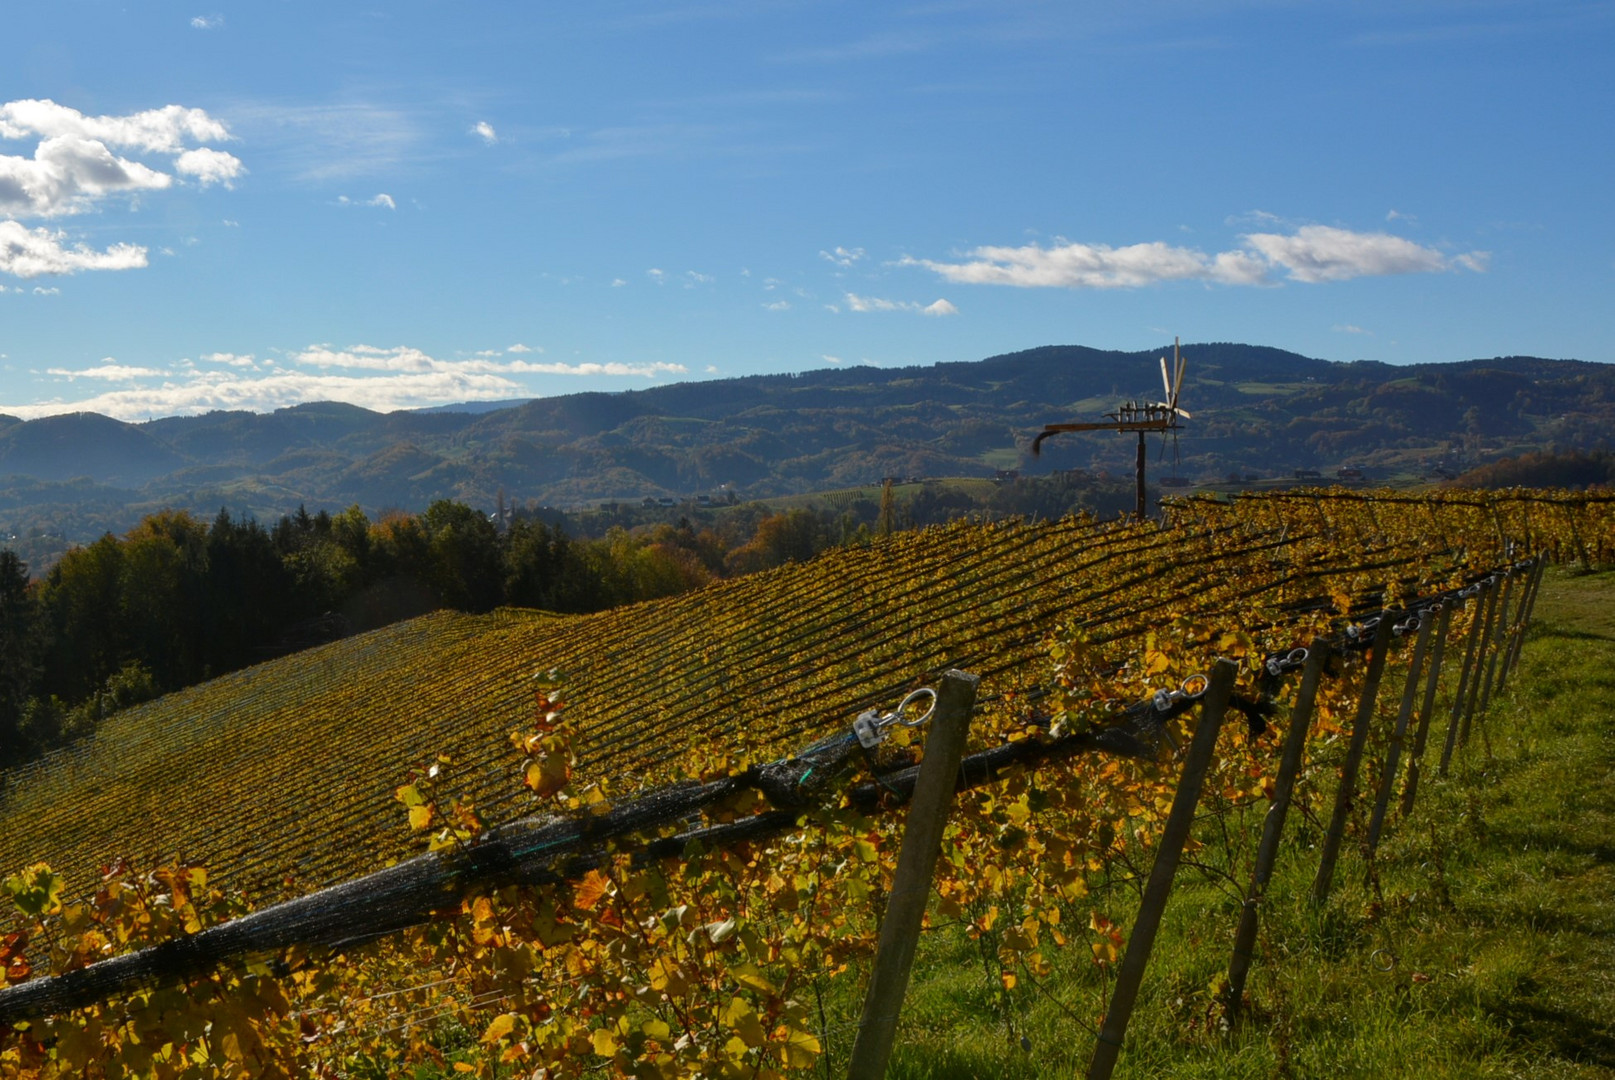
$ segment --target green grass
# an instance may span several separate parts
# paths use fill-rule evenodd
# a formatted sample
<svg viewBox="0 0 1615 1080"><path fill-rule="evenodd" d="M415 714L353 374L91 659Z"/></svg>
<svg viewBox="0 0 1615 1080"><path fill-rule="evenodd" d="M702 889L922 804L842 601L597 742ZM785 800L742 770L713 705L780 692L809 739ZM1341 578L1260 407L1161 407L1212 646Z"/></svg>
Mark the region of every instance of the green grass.
<svg viewBox="0 0 1615 1080"><path fill-rule="evenodd" d="M1305 899L1316 865L1317 826L1292 814L1265 916L1243 1020L1231 1023L1220 990L1238 902L1194 870L1181 871L1117 1070L1117 1077L1615 1077L1615 709L1615 573L1548 578L1518 673L1444 780L1430 776L1411 820L1397 823L1380 847L1375 884L1367 883L1362 854L1349 842L1329 904L1317 911ZM1037 989L1024 980L1009 999L995 991L977 944L944 930L923 941L889 1076L916 1080L1084 1075L1095 1042L1091 1030L1106 1002L1097 970L1071 950L1058 950L1057 971ZM832 1048L835 1070L844 1069L851 1029ZM858 1004L850 999L836 1009L850 1020ZM1332 799L1332 778L1317 795Z"/></svg>

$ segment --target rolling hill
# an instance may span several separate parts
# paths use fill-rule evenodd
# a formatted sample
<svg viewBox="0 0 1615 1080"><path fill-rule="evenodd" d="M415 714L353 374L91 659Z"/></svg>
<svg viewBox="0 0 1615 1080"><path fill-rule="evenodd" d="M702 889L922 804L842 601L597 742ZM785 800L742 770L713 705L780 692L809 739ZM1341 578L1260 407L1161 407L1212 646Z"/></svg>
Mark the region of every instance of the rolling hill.
<svg viewBox="0 0 1615 1080"><path fill-rule="evenodd" d="M165 507L273 518L298 506L419 509L441 497L490 508L501 490L522 503L567 505L601 499L691 495L727 484L754 499L871 483L885 476L992 476L995 469L1018 468L1028 475L1075 467L1129 471L1132 443L1102 433L1056 440L1041 460L1027 457L1029 436L1050 420L1097 417L1122 399L1159 397L1157 351L1130 353L1054 345L977 361L895 369L856 367L540 399L505 408L379 413L340 403L307 404L266 414L226 412L129 424L83 413L31 421L0 417L0 536L51 533L66 544L128 529L145 513ZM1396 367L1370 362L1335 363L1258 345L1193 344L1183 400L1194 414L1171 455L1187 478L1220 480L1229 472L1267 476L1352 463L1379 477L1468 467L1505 452L1606 447L1615 424L1615 366L1521 357Z"/></svg>

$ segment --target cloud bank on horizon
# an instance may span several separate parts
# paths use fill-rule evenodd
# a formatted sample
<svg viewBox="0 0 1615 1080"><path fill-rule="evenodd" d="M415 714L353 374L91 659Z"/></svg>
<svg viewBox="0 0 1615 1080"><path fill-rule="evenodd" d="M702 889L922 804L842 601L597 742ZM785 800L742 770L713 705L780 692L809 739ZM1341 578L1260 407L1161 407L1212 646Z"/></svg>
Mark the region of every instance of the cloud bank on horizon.
<svg viewBox="0 0 1615 1080"><path fill-rule="evenodd" d="M449 402L499 400L532 395L511 376L539 374L576 378L603 376L649 379L687 374L685 366L666 362L639 363L543 362L524 358L543 350L519 343L500 349L481 350L468 357L443 360L411 346L379 347L361 344L339 349L320 343L277 357L260 358L252 354L208 353L195 360L183 358L166 370L119 363L111 357L85 369L51 368L44 373L60 382L98 381L124 385L86 396L17 405L0 405L0 412L28 420L65 413L94 412L128 421L229 410L261 412L317 401L338 401L382 412L425 407Z"/></svg>

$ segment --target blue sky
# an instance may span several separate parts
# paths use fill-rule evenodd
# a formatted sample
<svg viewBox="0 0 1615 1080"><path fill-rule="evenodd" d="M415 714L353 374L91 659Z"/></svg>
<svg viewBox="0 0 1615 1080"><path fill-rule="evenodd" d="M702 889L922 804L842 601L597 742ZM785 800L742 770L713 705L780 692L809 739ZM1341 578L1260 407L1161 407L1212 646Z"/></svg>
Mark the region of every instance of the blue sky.
<svg viewBox="0 0 1615 1080"><path fill-rule="evenodd" d="M0 24L0 412L29 417L87 408L127 419L336 399L382 410L862 363L885 366L972 359L1050 343L1151 350L1172 339L1268 344L1323 358L1419 362L1519 354L1611 361L1615 282L1615 4L1607 2L1054 2L446 3L56 3L8 6Z"/></svg>

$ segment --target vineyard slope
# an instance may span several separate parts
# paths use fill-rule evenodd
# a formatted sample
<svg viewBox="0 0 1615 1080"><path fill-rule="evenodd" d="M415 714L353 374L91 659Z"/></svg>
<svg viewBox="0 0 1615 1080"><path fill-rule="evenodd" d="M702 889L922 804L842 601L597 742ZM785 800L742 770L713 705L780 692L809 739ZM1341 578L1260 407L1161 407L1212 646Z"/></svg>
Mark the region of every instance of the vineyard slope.
<svg viewBox="0 0 1615 1080"><path fill-rule="evenodd" d="M27 768L0 776L0 868L47 860L79 891L91 888L101 867L120 857L139 867L172 857L203 862L219 877L260 896L308 889L354 875L409 850L403 812L392 795L413 768L446 754L450 790L470 795L490 823L521 815L520 760L507 735L532 719L532 676L541 669L559 668L583 731L581 769L630 787L695 742L784 753L958 664L986 673L988 694L1040 676L1040 644L1101 561L1107 582L1136 563L1139 582L1170 583L1172 574L1150 574L1165 540L1151 531L1107 531L1087 521L1050 524L962 524L907 534L676 597L573 618L507 609L484 616L438 612L228 675L112 716L88 739Z"/></svg>

